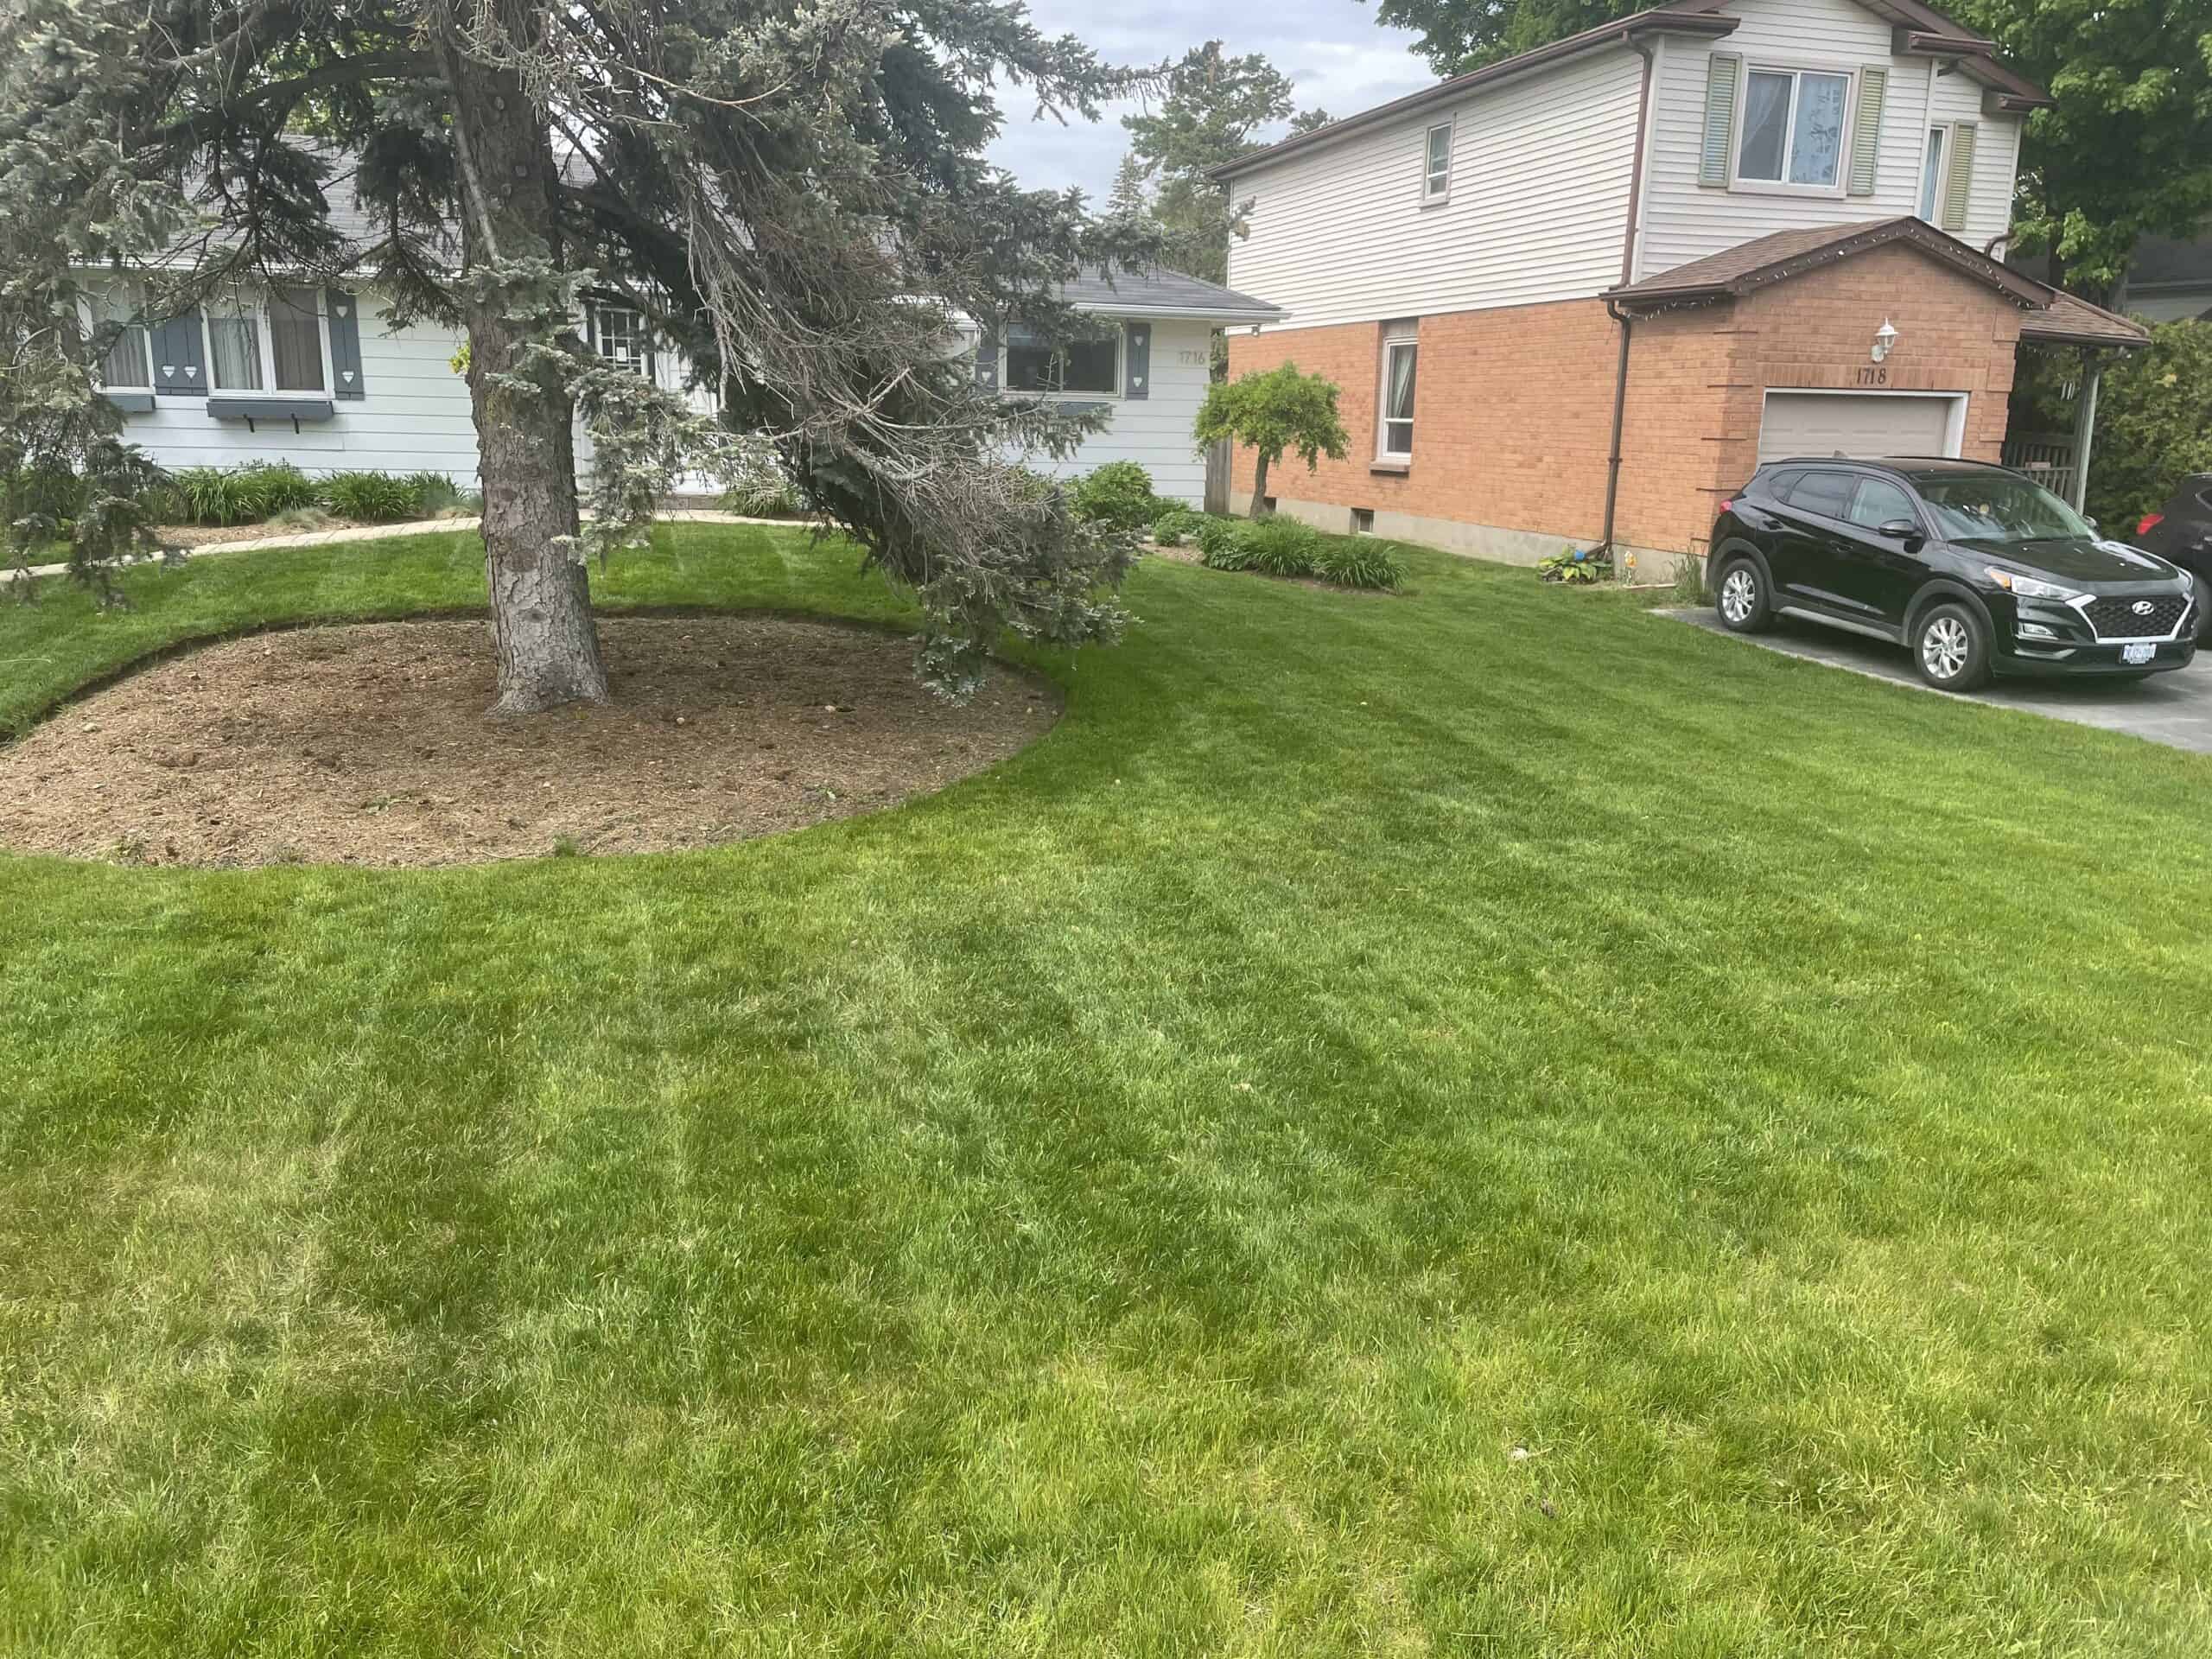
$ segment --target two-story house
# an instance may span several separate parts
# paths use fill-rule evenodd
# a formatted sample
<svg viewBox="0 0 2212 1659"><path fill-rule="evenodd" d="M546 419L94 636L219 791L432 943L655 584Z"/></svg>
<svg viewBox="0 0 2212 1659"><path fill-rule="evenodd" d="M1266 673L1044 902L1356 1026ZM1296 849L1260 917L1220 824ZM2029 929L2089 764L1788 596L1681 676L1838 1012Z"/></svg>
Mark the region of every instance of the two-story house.
<svg viewBox="0 0 2212 1659"><path fill-rule="evenodd" d="M1930 454L1999 459L2017 354L2024 341L2099 352L2137 343L2141 328L2006 269L2002 261L2024 119L2050 100L1978 39L1917 0L1684 0L1555 42L1257 151L1217 173L1248 213L1249 236L1230 245L1230 285L1266 294L1288 315L1230 340L1233 375L1290 362L1336 380L1353 447L1349 460L1271 476L1276 508L1332 530L1363 529L1487 556L1524 561L1602 539L1662 580L1676 556L1701 553L1719 500L1764 458L1798 454ZM1253 468L1241 455L1236 492L1248 504Z"/></svg>

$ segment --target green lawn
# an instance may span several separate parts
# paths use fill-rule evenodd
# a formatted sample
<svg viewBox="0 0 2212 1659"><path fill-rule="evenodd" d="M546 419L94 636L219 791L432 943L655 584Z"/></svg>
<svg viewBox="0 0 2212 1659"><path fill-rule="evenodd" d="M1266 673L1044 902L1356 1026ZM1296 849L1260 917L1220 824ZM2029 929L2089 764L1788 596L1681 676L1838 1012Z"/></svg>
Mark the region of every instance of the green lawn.
<svg viewBox="0 0 2212 1659"><path fill-rule="evenodd" d="M1014 762L906 810L707 854L385 874L315 868L194 874L0 858L0 1654L203 1655L2194 1655L2212 1649L2212 767L2202 758L1827 671L1498 569L1414 552L1408 597L1368 600L1151 561L1129 584L1140 622L1121 649L1038 659L1068 691L1063 724ZM256 622L467 606L481 575L461 537L215 559L130 578L137 610L102 618L57 588L41 608L0 607L0 729L161 642ZM904 615L852 554L780 531L689 529L599 580L601 600Z"/></svg>

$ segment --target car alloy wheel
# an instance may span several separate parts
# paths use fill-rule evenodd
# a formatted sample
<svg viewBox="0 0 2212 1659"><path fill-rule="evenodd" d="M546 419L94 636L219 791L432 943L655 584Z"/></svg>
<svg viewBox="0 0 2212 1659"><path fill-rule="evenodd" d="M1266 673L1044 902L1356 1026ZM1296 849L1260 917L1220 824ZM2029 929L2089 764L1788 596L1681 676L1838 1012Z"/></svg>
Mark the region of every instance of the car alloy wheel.
<svg viewBox="0 0 2212 1659"><path fill-rule="evenodd" d="M1948 683L1960 678L1972 658L1974 642L1964 621L1954 614L1942 613L1931 620L1922 633L1920 646L1923 661L1930 679Z"/></svg>
<svg viewBox="0 0 2212 1659"><path fill-rule="evenodd" d="M1758 605L1758 595L1756 578L1747 565L1739 563L1731 569L1724 579L1719 596L1720 609L1728 622L1740 626L1751 617Z"/></svg>

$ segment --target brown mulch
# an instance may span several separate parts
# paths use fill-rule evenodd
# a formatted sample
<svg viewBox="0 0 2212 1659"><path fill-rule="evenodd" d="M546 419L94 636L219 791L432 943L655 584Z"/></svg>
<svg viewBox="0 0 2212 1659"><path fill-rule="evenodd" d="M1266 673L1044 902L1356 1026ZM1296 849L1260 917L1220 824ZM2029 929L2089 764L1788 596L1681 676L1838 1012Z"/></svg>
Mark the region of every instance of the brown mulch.
<svg viewBox="0 0 2212 1659"><path fill-rule="evenodd" d="M876 631L766 615L601 620L613 702L517 719L488 717L495 670L484 621L429 621L306 629L237 639L158 662L64 709L0 753L0 847L162 864L240 866L307 861L392 866L445 865L575 851L612 853L703 847L882 809L991 766L1049 730L1062 706L1049 683L1000 664L969 705L948 706L915 679L911 640Z"/></svg>

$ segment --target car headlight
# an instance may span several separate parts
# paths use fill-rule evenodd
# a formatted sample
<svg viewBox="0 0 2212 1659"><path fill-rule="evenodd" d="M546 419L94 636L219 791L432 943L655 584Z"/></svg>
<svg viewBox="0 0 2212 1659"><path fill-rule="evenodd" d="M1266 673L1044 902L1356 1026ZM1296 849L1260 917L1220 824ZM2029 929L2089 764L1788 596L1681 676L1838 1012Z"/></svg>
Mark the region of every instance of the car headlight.
<svg viewBox="0 0 2212 1659"><path fill-rule="evenodd" d="M1986 567L1986 573L1992 581L2020 598L2068 602L2085 596L2082 591L1997 567Z"/></svg>

